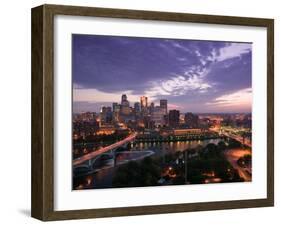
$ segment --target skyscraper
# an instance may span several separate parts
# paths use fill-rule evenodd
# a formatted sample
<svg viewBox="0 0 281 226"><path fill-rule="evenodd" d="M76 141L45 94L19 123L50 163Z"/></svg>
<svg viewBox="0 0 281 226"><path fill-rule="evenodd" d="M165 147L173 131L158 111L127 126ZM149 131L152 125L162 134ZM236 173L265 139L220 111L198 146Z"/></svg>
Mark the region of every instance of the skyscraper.
<svg viewBox="0 0 281 226"><path fill-rule="evenodd" d="M149 114L152 115L155 107L154 105L154 101L153 103L152 101L149 107Z"/></svg>
<svg viewBox="0 0 281 226"><path fill-rule="evenodd" d="M179 121L180 114L179 110L170 110L169 113L169 126L174 127L172 128L176 128L179 124L180 119Z"/></svg>
<svg viewBox="0 0 281 226"><path fill-rule="evenodd" d="M160 107L164 109L165 109L165 114L167 114L168 106L167 108L168 102L166 99L161 99L160 102Z"/></svg>
<svg viewBox="0 0 281 226"><path fill-rule="evenodd" d="M152 111L151 120L154 122L155 126L162 126L166 123L165 122L164 116L166 115L165 110L166 109L159 107L161 106L157 106L155 107L154 107Z"/></svg>
<svg viewBox="0 0 281 226"><path fill-rule="evenodd" d="M140 112L141 109L140 104L139 102L135 102L134 105L134 109L136 113Z"/></svg>
<svg viewBox="0 0 281 226"><path fill-rule="evenodd" d="M131 112L129 101L128 102L126 94L123 94L121 98L121 113L125 115L129 115Z"/></svg>
<svg viewBox="0 0 281 226"><path fill-rule="evenodd" d="M126 94L123 94L121 97L121 104L123 101L127 101L127 97Z"/></svg>
<svg viewBox="0 0 281 226"><path fill-rule="evenodd" d="M117 102L113 102L112 104L112 108L113 112L116 112L118 108L118 103Z"/></svg>
<svg viewBox="0 0 281 226"><path fill-rule="evenodd" d="M121 104L122 106L126 106L129 107L129 100L128 102L126 94L123 94L121 98Z"/></svg>
<svg viewBox="0 0 281 226"><path fill-rule="evenodd" d="M121 105L115 102L113 103L112 104L113 114L113 118L115 122L118 122L119 120L119 116L121 109Z"/></svg>
<svg viewBox="0 0 281 226"><path fill-rule="evenodd" d="M143 109L148 107L148 98L146 96L142 96L140 99L141 107Z"/></svg>
<svg viewBox="0 0 281 226"><path fill-rule="evenodd" d="M188 127L191 128L198 128L199 124L199 119L198 115L194 115L193 113L189 112L185 114L184 120Z"/></svg>
<svg viewBox="0 0 281 226"><path fill-rule="evenodd" d="M112 121L112 111L111 107L107 107L103 106L101 109L101 114L100 112L101 120L101 124L105 124L113 122Z"/></svg>

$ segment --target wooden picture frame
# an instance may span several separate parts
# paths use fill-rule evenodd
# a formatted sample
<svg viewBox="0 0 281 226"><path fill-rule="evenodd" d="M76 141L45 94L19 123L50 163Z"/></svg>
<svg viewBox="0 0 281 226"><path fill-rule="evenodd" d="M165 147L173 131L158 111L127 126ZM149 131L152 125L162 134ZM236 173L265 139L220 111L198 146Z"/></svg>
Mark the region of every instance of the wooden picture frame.
<svg viewBox="0 0 281 226"><path fill-rule="evenodd" d="M32 117L32 190L31 213L32 217L45 221L58 220L90 218L152 214L156 214L195 211L228 209L273 206L274 204L274 23L273 19L250 18L240 17L221 16L160 12L99 8L53 5L43 5L32 9ZM164 205L145 206L114 208L90 209L63 211L54 211L54 155L53 150L54 140L53 136L54 132L54 61L54 15L63 15L118 18L164 21L184 22L214 24L223 25L233 25L263 27L267 28L267 198L263 199L255 199L232 201L226 201L195 203L184 203Z"/></svg>

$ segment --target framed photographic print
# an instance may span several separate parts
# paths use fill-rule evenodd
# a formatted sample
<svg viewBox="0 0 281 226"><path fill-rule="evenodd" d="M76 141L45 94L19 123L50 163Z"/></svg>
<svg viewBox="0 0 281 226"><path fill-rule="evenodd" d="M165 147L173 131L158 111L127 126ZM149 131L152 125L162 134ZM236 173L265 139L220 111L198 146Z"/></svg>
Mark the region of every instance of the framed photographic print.
<svg viewBox="0 0 281 226"><path fill-rule="evenodd" d="M42 220L55 220L106 217L208 210L273 206L274 202L274 67L274 20L267 19L160 12L50 5L43 5L32 9L32 216Z"/></svg>

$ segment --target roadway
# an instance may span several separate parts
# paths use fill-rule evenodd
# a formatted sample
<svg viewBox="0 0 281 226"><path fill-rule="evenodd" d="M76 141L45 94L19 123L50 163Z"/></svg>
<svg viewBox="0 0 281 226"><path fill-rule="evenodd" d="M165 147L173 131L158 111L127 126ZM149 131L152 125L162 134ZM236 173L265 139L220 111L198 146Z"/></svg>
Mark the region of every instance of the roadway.
<svg viewBox="0 0 281 226"><path fill-rule="evenodd" d="M82 156L73 160L73 166L76 166L80 164L96 157L111 150L119 147L135 139L137 133L133 133L133 134L129 136L122 140L108 146L104 147L101 148L97 150Z"/></svg>
<svg viewBox="0 0 281 226"><path fill-rule="evenodd" d="M221 129L217 128L210 128L210 131L214 131L219 133L223 135L231 138L235 140L236 140L242 144L249 146L247 147L252 147L251 141L249 139L245 138L243 143L243 137L236 135L235 135L230 132L225 132L225 131L223 132L219 130Z"/></svg>
<svg viewBox="0 0 281 226"><path fill-rule="evenodd" d="M243 137L236 135L228 133L222 133L222 134L238 141L242 144L246 145L250 147L252 146L251 142L247 139L245 138L243 143Z"/></svg>
<svg viewBox="0 0 281 226"><path fill-rule="evenodd" d="M237 164L237 160L241 157L242 157L246 154L251 154L251 152L250 150L240 149L230 149L225 152L225 155L227 159L234 169L238 170L239 176L243 178L246 181L251 181L252 179L251 175L245 171L249 170L248 171L251 173L251 169L242 167Z"/></svg>

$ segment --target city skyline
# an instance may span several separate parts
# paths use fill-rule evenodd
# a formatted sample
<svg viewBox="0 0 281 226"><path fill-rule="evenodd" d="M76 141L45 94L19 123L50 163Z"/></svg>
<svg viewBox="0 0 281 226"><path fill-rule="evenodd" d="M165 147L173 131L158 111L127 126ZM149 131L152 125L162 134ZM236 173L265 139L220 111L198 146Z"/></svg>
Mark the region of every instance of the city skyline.
<svg viewBox="0 0 281 226"><path fill-rule="evenodd" d="M113 101L119 103L122 93L127 95L132 108L135 102L140 102L140 96L148 96L148 102L158 103L162 99L168 100L168 110L176 109L182 112L211 113L250 113L252 104L251 95L252 91L251 84L251 57L252 49L250 43L242 43L186 40L106 36L86 35L73 35L73 112L77 113L89 111L96 112L100 111L101 106L112 106Z"/></svg>
<svg viewBox="0 0 281 226"><path fill-rule="evenodd" d="M179 113L189 113L192 111L182 111L173 106L174 105L169 104L167 99L162 99L155 101L149 101L147 97L143 96L140 96L140 101L131 102L129 98L128 98L126 94L122 94L119 98L121 100L114 102L107 102L103 104L101 104L99 108L98 107L96 111L90 110L86 110L77 112L73 111L74 114L78 114L90 112L97 113L101 112L103 107L110 107L112 111L114 110L114 106L112 105L116 104L119 106L123 105L122 104L122 96L126 95L129 106L131 109L135 109L136 108L136 104L138 104L138 107L141 108L141 98L143 97L147 98L147 107L151 107L152 104L154 108L157 107L161 107L161 101L166 101L167 103L167 110L166 114L170 112L169 111L173 110L177 110L181 112ZM225 112L193 112L191 113L200 114L209 114L207 113L214 114L240 114L238 113L245 114L251 114L251 112Z"/></svg>
<svg viewBox="0 0 281 226"><path fill-rule="evenodd" d="M77 190L86 189L126 187L199 184L252 181L251 134L252 118L251 114L196 114L189 112L182 114L178 109L168 110L168 99L162 99L158 102L149 102L148 97L142 96L131 107L127 94L122 94L118 102L112 102L110 106L102 106L99 113L87 112L73 115L73 189Z"/></svg>

